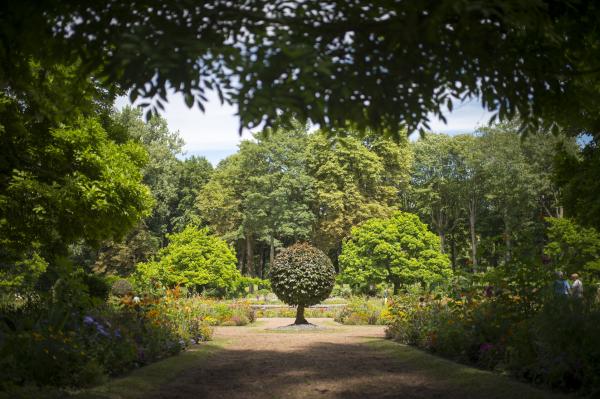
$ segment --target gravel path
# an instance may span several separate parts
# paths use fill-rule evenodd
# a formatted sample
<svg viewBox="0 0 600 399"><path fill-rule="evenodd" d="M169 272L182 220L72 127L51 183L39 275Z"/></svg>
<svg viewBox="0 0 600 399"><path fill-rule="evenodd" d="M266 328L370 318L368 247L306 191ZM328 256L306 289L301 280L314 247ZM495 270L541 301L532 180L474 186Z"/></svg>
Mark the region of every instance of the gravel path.
<svg viewBox="0 0 600 399"><path fill-rule="evenodd" d="M523 398L537 397L542 398L555 396L498 376L448 362L399 345L380 342L384 335L384 326L341 326L328 319L309 319L310 322L327 328L322 330L280 331L271 329L289 324L293 319L259 319L255 325L243 327L217 327L214 340L223 343L224 349L216 352L204 361L186 371L153 393L152 398L159 399L221 398L225 399L252 398L409 398L514 398L514 386L523 391ZM378 344L406 349L409 357L395 356L390 351L378 348ZM464 374L470 383L463 386L452 374L445 376L444 369L455 370L454 374ZM487 378L501 381L499 385L484 383ZM482 385L478 388L479 379Z"/></svg>

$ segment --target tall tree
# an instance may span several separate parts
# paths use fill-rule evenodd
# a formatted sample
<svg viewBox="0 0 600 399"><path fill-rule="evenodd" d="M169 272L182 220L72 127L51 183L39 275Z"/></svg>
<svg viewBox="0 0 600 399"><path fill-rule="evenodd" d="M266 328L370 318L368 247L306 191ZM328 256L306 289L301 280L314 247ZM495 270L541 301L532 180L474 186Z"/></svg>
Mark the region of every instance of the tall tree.
<svg viewBox="0 0 600 399"><path fill-rule="evenodd" d="M145 147L149 155L149 161L144 170L144 181L150 188L156 204L152 211L152 215L145 220L148 227L161 241L161 246L166 245L166 234L173 231L173 220L175 216L179 198L178 177L180 169L180 162L176 156L182 153L183 142L178 133L169 131L166 121L160 117L154 117L145 123L141 118L141 110L127 107L114 115L115 124L121 127L132 139L137 141Z"/></svg>
<svg viewBox="0 0 600 399"><path fill-rule="evenodd" d="M410 171L411 155L405 143L397 144L390 140L379 139L375 140L371 137L362 137L351 131L346 137L334 139L329 138L322 132L318 132L309 137L307 166L309 174L316 179L317 200L314 210L318 222L313 235L313 242L330 256L335 263L340 252L343 239L349 235L351 227L369 218L389 216L397 207L402 190L406 189ZM385 146L386 153L381 152Z"/></svg>
<svg viewBox="0 0 600 399"><path fill-rule="evenodd" d="M196 200L202 187L208 183L213 172L213 168L209 161L204 157L193 156L178 162L177 203L171 218L172 231L182 231L187 225L200 225L201 221L195 205Z"/></svg>
<svg viewBox="0 0 600 399"><path fill-rule="evenodd" d="M460 158L462 154L455 148L456 140L449 136L445 135L428 134L422 139L416 142L413 146L415 160L412 175L412 183L414 202L418 211L438 235L442 252L447 252L447 235L452 232L460 221L460 212L459 185L464 160ZM454 256L452 265L455 265Z"/></svg>
<svg viewBox="0 0 600 399"><path fill-rule="evenodd" d="M251 275L262 274L262 265L259 269L254 261L256 246L265 245L268 249L269 262L273 261L276 246L309 238L314 218L310 207L313 195L313 180L306 174L304 162L307 137L306 127L296 124L290 129L285 131L281 129L269 130L255 135L255 141L245 141L241 143L239 152L221 163L216 169L212 179L200 192L197 203L202 217L214 226L215 230L231 242L238 242L238 258L245 261L246 272Z"/></svg>

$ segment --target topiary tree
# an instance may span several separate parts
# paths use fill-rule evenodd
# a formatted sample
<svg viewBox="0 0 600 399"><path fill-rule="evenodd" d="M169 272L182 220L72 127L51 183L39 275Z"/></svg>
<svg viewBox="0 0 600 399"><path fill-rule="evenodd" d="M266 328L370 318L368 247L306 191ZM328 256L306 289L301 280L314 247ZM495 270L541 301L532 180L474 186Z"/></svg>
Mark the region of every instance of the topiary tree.
<svg viewBox="0 0 600 399"><path fill-rule="evenodd" d="M304 316L304 308L318 303L328 297L333 288L335 280L335 270L331 261L324 252L306 243L299 243L284 249L277 255L271 268L270 275L272 289L279 299L292 306L297 306L297 311L295 324L308 324Z"/></svg>
<svg viewBox="0 0 600 399"><path fill-rule="evenodd" d="M449 258L440 251L440 241L437 235L428 230L427 225L421 222L416 215L404 212L395 212L392 217L384 219L374 218L352 229L351 236L344 244L339 259L341 269L340 280L356 288L364 288L369 285L385 282L394 283L394 293L403 284L419 283L429 285L446 281L452 276Z"/></svg>

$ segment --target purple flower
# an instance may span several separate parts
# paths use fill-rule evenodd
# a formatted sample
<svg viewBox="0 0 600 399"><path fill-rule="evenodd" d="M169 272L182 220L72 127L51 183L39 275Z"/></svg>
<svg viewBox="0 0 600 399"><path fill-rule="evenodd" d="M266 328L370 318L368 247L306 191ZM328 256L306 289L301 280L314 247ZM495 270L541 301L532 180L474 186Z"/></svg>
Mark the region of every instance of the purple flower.
<svg viewBox="0 0 600 399"><path fill-rule="evenodd" d="M120 338L122 337L121 333L119 329L118 329L114 331L114 335L116 338Z"/></svg>
<svg viewBox="0 0 600 399"><path fill-rule="evenodd" d="M85 316L83 320L84 324L89 325L96 323L92 316Z"/></svg>
<svg viewBox="0 0 600 399"><path fill-rule="evenodd" d="M109 333L108 333L103 325L97 322L93 324L95 324L96 330L99 334L105 337L109 337Z"/></svg>

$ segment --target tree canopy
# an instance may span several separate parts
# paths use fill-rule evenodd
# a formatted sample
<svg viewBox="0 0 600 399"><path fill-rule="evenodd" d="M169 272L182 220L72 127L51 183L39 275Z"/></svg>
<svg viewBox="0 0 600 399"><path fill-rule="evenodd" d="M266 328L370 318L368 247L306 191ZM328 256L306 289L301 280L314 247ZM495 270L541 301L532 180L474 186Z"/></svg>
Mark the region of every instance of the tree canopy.
<svg viewBox="0 0 600 399"><path fill-rule="evenodd" d="M185 286L193 290L214 289L221 290L232 289L240 276L239 272L236 268L236 261L234 253L225 241L210 233L207 228L199 229L191 226L178 233L168 235L169 244L158 252L157 261L137 264L137 272L140 278L147 284L159 283L167 287L173 287L178 285Z"/></svg>
<svg viewBox="0 0 600 399"><path fill-rule="evenodd" d="M189 106L206 104L206 91L215 89L224 100L237 103L243 127L276 121L280 111L319 123L324 128L344 128L349 121L361 128L372 127L396 136L406 124L410 131L421 124L426 127L429 112L439 116L444 107L452 108L452 98L480 97L484 106L504 119L520 115L528 125L557 123L568 128L598 132L600 35L594 25L600 17L600 7L596 1L527 0L523 1L466 1L386 2L333 0L325 2L254 0L239 2L216 0L200 2L158 1L130 4L117 1L92 2L29 1L7 2L0 8L3 43L0 47L0 82L17 94L29 84L25 72L29 60L38 60L46 67L77 64L82 76L93 76L108 85L117 84L134 98L145 98L148 106L158 111L164 104L169 87L184 94Z"/></svg>
<svg viewBox="0 0 600 399"><path fill-rule="evenodd" d="M344 244L340 258L341 273L340 277L341 281L363 288L369 285L385 282L393 284L395 293L402 285L421 283L428 286L441 283L448 279L452 274L449 258L440 251L440 245L438 237L428 229L426 225L420 221L417 215L404 212L396 212L389 218L377 218L371 219L352 229L351 235Z"/></svg>
<svg viewBox="0 0 600 399"><path fill-rule="evenodd" d="M331 261L323 251L305 243L297 243L284 249L277 255L270 271L271 285L276 295L287 304L298 306L295 324L307 324L303 312L305 307L317 304L328 297L333 288L335 280L335 270Z"/></svg>

